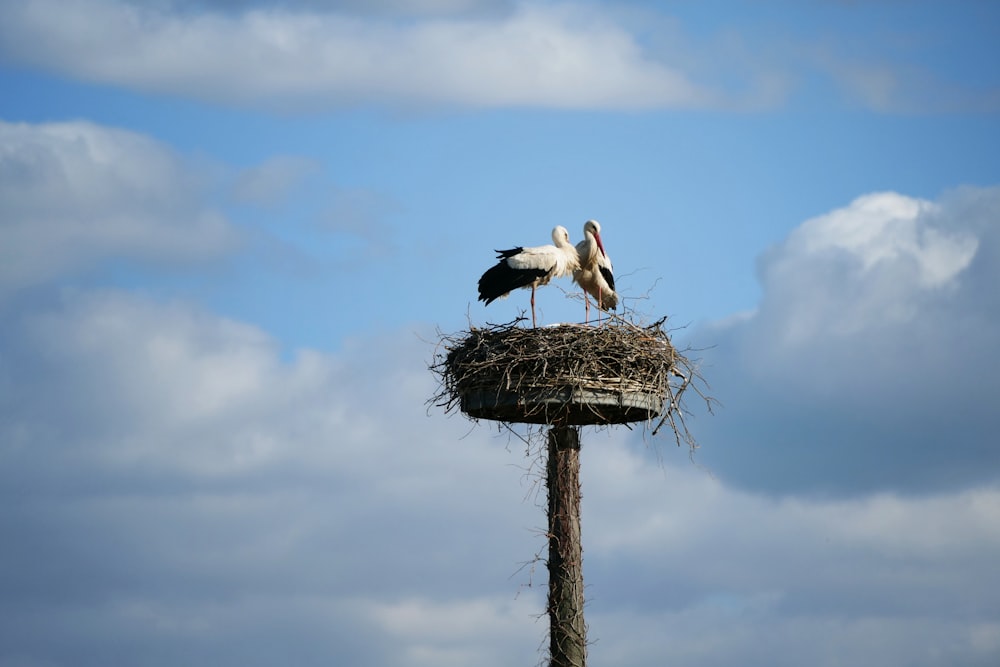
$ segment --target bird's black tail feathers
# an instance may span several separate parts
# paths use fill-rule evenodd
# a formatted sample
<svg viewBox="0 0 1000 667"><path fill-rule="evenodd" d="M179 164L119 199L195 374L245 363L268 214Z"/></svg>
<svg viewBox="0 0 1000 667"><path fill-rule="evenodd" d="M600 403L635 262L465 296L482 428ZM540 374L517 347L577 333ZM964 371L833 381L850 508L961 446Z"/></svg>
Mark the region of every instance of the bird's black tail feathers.
<svg viewBox="0 0 1000 667"><path fill-rule="evenodd" d="M507 264L506 258L518 253L522 250L519 249L508 251L496 251L500 253L512 253L510 254L501 254L502 260L486 271L479 280L478 285L479 295L478 299L488 304L515 289L528 286L548 273L546 269L514 269Z"/></svg>

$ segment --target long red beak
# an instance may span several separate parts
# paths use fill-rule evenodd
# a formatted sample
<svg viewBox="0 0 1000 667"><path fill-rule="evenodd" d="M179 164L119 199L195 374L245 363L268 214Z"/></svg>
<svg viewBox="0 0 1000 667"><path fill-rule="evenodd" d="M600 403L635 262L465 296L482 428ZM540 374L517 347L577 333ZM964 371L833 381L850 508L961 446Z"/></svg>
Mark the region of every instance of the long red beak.
<svg viewBox="0 0 1000 667"><path fill-rule="evenodd" d="M603 256L607 258L606 252L605 252L601 238L598 232L594 232L594 236L597 244Z"/></svg>

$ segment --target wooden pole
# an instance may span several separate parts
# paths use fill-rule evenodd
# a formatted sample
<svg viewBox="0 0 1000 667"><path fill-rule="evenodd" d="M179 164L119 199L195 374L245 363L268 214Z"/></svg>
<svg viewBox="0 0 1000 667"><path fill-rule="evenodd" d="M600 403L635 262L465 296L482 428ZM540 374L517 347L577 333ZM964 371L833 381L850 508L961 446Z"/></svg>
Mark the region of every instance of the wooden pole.
<svg viewBox="0 0 1000 667"><path fill-rule="evenodd" d="M548 435L548 454L547 469L549 554L548 558L549 588L548 611L550 619L550 667L586 667L586 627L583 610L584 603L580 514L580 446L579 429L567 426L551 426Z"/></svg>

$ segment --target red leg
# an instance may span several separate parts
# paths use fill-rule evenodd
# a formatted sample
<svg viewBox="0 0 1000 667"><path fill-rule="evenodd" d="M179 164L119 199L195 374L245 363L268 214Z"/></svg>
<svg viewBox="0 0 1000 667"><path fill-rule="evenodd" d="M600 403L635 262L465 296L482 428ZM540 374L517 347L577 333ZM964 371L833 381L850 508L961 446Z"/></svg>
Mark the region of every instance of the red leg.
<svg viewBox="0 0 1000 667"><path fill-rule="evenodd" d="M532 321L533 327L536 327L535 300L535 290L536 288L533 284L531 294L531 299Z"/></svg>

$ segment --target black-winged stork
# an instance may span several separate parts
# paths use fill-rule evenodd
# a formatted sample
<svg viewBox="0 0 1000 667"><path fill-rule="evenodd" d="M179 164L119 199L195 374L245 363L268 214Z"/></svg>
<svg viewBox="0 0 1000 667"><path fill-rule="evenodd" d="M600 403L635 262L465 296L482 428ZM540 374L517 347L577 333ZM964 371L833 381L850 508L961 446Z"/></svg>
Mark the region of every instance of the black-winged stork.
<svg viewBox="0 0 1000 667"><path fill-rule="evenodd" d="M579 268L579 256L576 248L570 243L568 229L557 225L552 231L553 244L534 247L518 247L507 250L496 250L498 263L486 271L478 281L479 299L488 305L496 299L505 297L513 290L519 288L531 288L532 325L536 327L535 300L535 291L537 287L547 284L554 278L572 275L575 270Z"/></svg>

